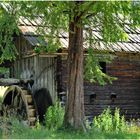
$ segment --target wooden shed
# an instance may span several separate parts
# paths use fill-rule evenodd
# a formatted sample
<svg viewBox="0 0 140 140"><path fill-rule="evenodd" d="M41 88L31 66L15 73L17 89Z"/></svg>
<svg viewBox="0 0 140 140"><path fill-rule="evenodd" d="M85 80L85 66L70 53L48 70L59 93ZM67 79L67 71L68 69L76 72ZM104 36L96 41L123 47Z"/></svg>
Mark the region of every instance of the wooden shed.
<svg viewBox="0 0 140 140"><path fill-rule="evenodd" d="M118 53L113 61L109 64L103 61L101 61L101 65L106 73L112 76L114 76L118 78L117 80L113 81L113 83L112 84L108 84L104 86L100 86L99 84L91 83L90 82L85 80L84 82L85 108L85 114L88 116L92 117L100 114L105 108L110 107L112 111L113 110L117 107L118 108L120 108L121 114L124 114L127 119L132 118L136 118L134 119L140 118L140 55L131 54L127 53L122 55ZM66 90L67 76L66 70L67 66L65 60L63 60L62 65L62 80L63 90Z"/></svg>
<svg viewBox="0 0 140 140"><path fill-rule="evenodd" d="M36 35L37 27L38 26L34 26L29 20L27 25L26 22L27 20L20 19L19 21L20 21L18 26L20 30L20 35L15 37L14 38L14 42L18 52L18 55L16 60L12 65L10 69L10 77L19 78L32 78L34 81L33 90L32 92L41 88L46 88L50 91L53 101L56 99L57 95L57 82L56 77L57 61L57 55L53 54L36 54L34 51L34 47L38 46L39 45L47 45L45 41L41 40L37 34Z"/></svg>
<svg viewBox="0 0 140 140"><path fill-rule="evenodd" d="M133 118L137 119L140 118L140 31L138 28L135 30L130 29L128 25L126 25L126 30L128 34L128 41L123 42L111 43L110 46L101 41L101 37L100 32L94 31L93 29L93 35L98 39L97 43L92 46L98 57L102 58L100 64L101 67L103 72L115 77L119 78L111 83L113 84L108 84L104 86L100 86L99 84L91 83L90 82L85 80L84 83L85 106L85 115L93 117L102 113L102 111L106 108L110 106L111 110L115 110L115 107L120 108L121 114L126 115L124 116L128 119ZM63 90L66 90L67 77L66 69L67 69L66 59L63 58L62 63L62 82ZM105 57L111 57L115 57L111 63L107 63L104 58Z"/></svg>
<svg viewBox="0 0 140 140"><path fill-rule="evenodd" d="M105 42L100 41L100 33L93 30L93 35L98 39L98 43L92 46L96 52L100 57L107 57L111 55L115 58L109 65L105 61L101 61L101 66L106 73L119 79L115 81L111 85L99 86L98 84L92 83L88 81L84 81L85 108L85 112L87 116L95 116L100 114L103 110L109 106L113 111L116 107L120 108L122 114L124 114L128 118L140 118L140 29L133 30L126 26L126 30L129 35L129 41L125 42L112 43L110 47L103 43ZM39 24L40 26L41 19L37 18L38 19L33 21L21 18L18 26L21 31L21 35L15 38L15 44L19 53L19 55L13 65L11 69L11 77L20 78L32 78L36 81L32 90L38 89L43 87L48 88L54 101L58 94L58 93L67 91L67 63L66 65L68 41L66 38L62 38L61 40L63 47L59 53L47 54L35 54L32 49L39 44L47 45L47 41L40 41L36 32ZM87 48L87 46L84 47Z"/></svg>

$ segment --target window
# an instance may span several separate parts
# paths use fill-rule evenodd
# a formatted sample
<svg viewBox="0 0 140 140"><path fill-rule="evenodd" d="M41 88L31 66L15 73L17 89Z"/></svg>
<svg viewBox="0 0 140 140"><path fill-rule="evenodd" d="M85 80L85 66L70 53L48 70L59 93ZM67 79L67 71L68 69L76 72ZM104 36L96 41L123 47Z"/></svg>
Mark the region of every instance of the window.
<svg viewBox="0 0 140 140"><path fill-rule="evenodd" d="M106 62L99 62L99 64L103 73L106 73Z"/></svg>

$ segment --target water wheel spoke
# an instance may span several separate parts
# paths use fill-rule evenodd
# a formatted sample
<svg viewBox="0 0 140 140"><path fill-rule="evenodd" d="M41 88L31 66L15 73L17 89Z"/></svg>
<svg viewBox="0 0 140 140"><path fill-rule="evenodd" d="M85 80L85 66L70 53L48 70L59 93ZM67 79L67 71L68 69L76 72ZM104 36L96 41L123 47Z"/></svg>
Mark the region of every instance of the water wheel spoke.
<svg viewBox="0 0 140 140"><path fill-rule="evenodd" d="M18 103L18 95L16 93L13 100L13 106L16 107L17 107Z"/></svg>
<svg viewBox="0 0 140 140"><path fill-rule="evenodd" d="M13 105L14 99L15 88L13 88L12 91L12 96L11 105Z"/></svg>
<svg viewBox="0 0 140 140"><path fill-rule="evenodd" d="M34 125L36 120L35 117L36 119L36 111L34 103L30 92L29 91L18 86L13 86L15 85L11 86L10 86L8 90L6 91L5 96L3 101L2 106L5 106L2 108L6 108L6 111L11 113L6 113L10 115L8 116L15 115L17 116L19 120L28 120L26 121L30 124L28 125ZM31 106L32 108L29 107ZM33 118L35 119L32 119Z"/></svg>
<svg viewBox="0 0 140 140"><path fill-rule="evenodd" d="M19 102L18 106L21 110L23 105L23 101L20 95L19 101L18 104Z"/></svg>
<svg viewBox="0 0 140 140"><path fill-rule="evenodd" d="M18 112L22 117L23 119L27 118L26 112L26 108L24 103L21 97L22 96L20 96L18 104Z"/></svg>

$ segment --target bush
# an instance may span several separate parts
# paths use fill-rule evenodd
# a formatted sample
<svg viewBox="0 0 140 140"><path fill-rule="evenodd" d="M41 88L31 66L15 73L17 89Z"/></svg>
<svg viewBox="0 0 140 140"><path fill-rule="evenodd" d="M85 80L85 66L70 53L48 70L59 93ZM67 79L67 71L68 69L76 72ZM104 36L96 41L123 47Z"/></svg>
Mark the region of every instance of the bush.
<svg viewBox="0 0 140 140"><path fill-rule="evenodd" d="M93 122L93 127L99 128L101 131L108 132L114 131L117 132L121 131L124 132L128 127L125 120L124 116L120 116L120 112L119 109L116 108L115 111L114 115L111 114L111 112L110 108L108 108L104 110L102 114L97 117L94 117Z"/></svg>
<svg viewBox="0 0 140 140"><path fill-rule="evenodd" d="M64 108L62 107L61 106L60 102L57 101L54 105L54 106L49 107L47 112L46 113L46 127L49 129L55 130L61 127L63 123L64 119Z"/></svg>
<svg viewBox="0 0 140 140"><path fill-rule="evenodd" d="M118 108L116 108L115 111L113 119L113 126L114 126L113 130L118 131L116 132L121 131L122 131L122 132L126 130L128 127L126 123L125 118L124 116L120 116L120 112Z"/></svg>
<svg viewBox="0 0 140 140"><path fill-rule="evenodd" d="M93 120L93 125L98 128L102 130L103 131L111 131L113 127L112 126L113 121L110 109L108 108L105 110L104 110L102 114L97 117L96 116Z"/></svg>
<svg viewBox="0 0 140 140"><path fill-rule="evenodd" d="M128 132L131 133L139 133L140 135L140 119L135 119L137 120L133 119L127 124L129 125Z"/></svg>

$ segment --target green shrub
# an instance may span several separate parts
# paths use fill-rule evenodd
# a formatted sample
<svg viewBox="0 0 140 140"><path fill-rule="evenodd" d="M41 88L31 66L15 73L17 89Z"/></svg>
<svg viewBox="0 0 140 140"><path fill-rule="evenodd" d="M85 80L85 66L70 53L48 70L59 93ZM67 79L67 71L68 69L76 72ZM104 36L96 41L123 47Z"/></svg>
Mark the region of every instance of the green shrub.
<svg viewBox="0 0 140 140"><path fill-rule="evenodd" d="M108 108L104 110L102 114L97 117L94 117L93 122L93 127L99 128L101 131L108 132L114 131L117 132L121 131L124 132L128 127L125 120L124 116L120 116L120 112L119 109L116 108L115 111L114 115L111 114L111 112L110 108Z"/></svg>
<svg viewBox="0 0 140 140"><path fill-rule="evenodd" d="M47 112L46 113L46 127L49 129L55 130L61 127L63 123L64 117L64 109L65 108L61 107L60 102L57 101L53 106L49 107Z"/></svg>
<svg viewBox="0 0 140 140"><path fill-rule="evenodd" d="M119 131L125 131L127 129L127 125L125 119L125 117L124 116L120 116L120 110L117 108L116 107L113 119L113 127L114 125L113 130L114 130L118 132Z"/></svg>
<svg viewBox="0 0 140 140"><path fill-rule="evenodd" d="M130 120L129 124L128 133L139 133L140 135L140 124L139 126L140 119L133 119L131 120Z"/></svg>
<svg viewBox="0 0 140 140"><path fill-rule="evenodd" d="M37 128L38 130L42 128L42 126L39 121L39 119L37 119L35 126L36 130Z"/></svg>
<svg viewBox="0 0 140 140"><path fill-rule="evenodd" d="M97 117L96 116L93 120L93 125L98 128L102 130L103 131L107 131L105 132L113 130L112 129L112 125L113 121L110 109L108 108L105 110L104 110L102 114Z"/></svg>
<svg viewBox="0 0 140 140"><path fill-rule="evenodd" d="M140 139L140 133L135 131L134 130L132 134L129 130L126 134L126 132L107 132L102 132L95 128L96 129L91 129L90 131L84 132L79 130L71 129L59 129L54 131L46 129L43 127L41 126L38 130L36 127L32 128L28 126L27 126L22 122L15 118L17 117L12 117L10 118L3 118L4 124L0 124L2 125L0 131L0 139ZM0 121L2 121L2 118L0 118Z"/></svg>

